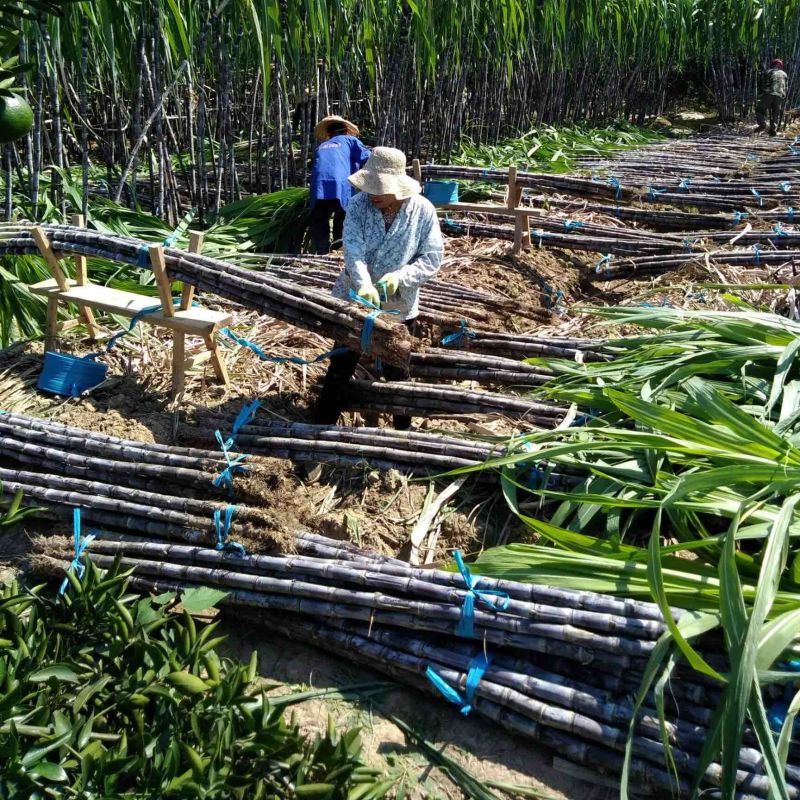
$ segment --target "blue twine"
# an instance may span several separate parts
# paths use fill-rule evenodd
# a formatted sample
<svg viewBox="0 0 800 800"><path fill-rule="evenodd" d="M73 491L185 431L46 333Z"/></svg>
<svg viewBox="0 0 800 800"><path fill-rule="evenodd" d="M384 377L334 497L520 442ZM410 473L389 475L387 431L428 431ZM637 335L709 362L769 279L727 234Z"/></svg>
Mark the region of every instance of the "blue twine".
<svg viewBox="0 0 800 800"><path fill-rule="evenodd" d="M446 346L460 341L465 338L471 339L475 339L477 335L475 332L469 329L466 320L462 319L459 323L459 331L448 335L441 339L441 345Z"/></svg>
<svg viewBox="0 0 800 800"><path fill-rule="evenodd" d="M794 211L795 211L793 207L788 207L787 210L787 214L788 220L789 222L793 222L794 218Z"/></svg>
<svg viewBox="0 0 800 800"><path fill-rule="evenodd" d="M789 193L791 190L792 186L790 182L788 181L782 181L779 185L779 186L784 193Z"/></svg>
<svg viewBox="0 0 800 800"><path fill-rule="evenodd" d="M241 346L248 348L258 356L261 360L276 364L291 363L297 365L309 365L320 362L333 356L346 352L348 348L342 347L331 350L312 359L304 359L298 356L277 357L268 355L255 343L232 332L228 326L219 330L220 334L230 339Z"/></svg>
<svg viewBox="0 0 800 800"><path fill-rule="evenodd" d="M571 231L580 228L584 227L584 222L579 220L564 220L563 226L566 231Z"/></svg>
<svg viewBox="0 0 800 800"><path fill-rule="evenodd" d="M649 186L648 189L648 196L649 200L654 201L657 199L658 195L666 193L669 189L659 189Z"/></svg>
<svg viewBox="0 0 800 800"><path fill-rule="evenodd" d="M689 237L684 237L682 244L685 251L690 252L697 241L696 239Z"/></svg>
<svg viewBox="0 0 800 800"><path fill-rule="evenodd" d="M784 229L780 221L777 221L773 227L773 232L775 232L778 237L785 237L790 236Z"/></svg>
<svg viewBox="0 0 800 800"><path fill-rule="evenodd" d="M747 160L750 161L759 161L759 157L757 154L753 153L749 153L747 156Z"/></svg>
<svg viewBox="0 0 800 800"><path fill-rule="evenodd" d="M454 558L458 570L466 585L467 592L462 606L460 620L456 632L458 636L469 638L474 637L474 607L476 601L482 602L493 610L505 610L508 606L510 601L507 593L493 590L480 590L476 588L481 576L473 577L464 562L460 551L455 549ZM503 601L499 606L495 600L488 599L491 597L498 598Z"/></svg>
<svg viewBox="0 0 800 800"><path fill-rule="evenodd" d="M491 662L491 657L481 652L472 659L468 668L464 698L440 676L432 667L428 666L426 670L426 675L433 685L443 696L447 700L455 705L460 706L460 713L466 716L471 712L474 699L479 684Z"/></svg>
<svg viewBox="0 0 800 800"><path fill-rule="evenodd" d="M256 399L244 405L233 422L231 436L224 441L220 431L216 430L214 434L226 461L226 466L214 480L213 485L218 488L224 486L232 495L233 489L233 480L236 474L248 472L248 467L241 465L250 456L246 454L241 454L234 459L231 459L229 451L235 447L235 439L242 427L251 422L260 406L260 401Z"/></svg>
<svg viewBox="0 0 800 800"><path fill-rule="evenodd" d="M755 188L751 188L751 192L758 201L759 203L759 207L763 207L763 199L761 195Z"/></svg>
<svg viewBox="0 0 800 800"><path fill-rule="evenodd" d="M693 292L687 292L685 296L688 299L694 299L700 302L706 303L706 293L701 291Z"/></svg>
<svg viewBox="0 0 800 800"><path fill-rule="evenodd" d="M79 581L82 580L85 570L85 566L81 560L83 553L89 545L100 533L96 531L90 533L83 539L81 539L81 510L78 506L73 509L73 523L74 557L68 568L68 573L71 569L75 574ZM59 589L59 595L63 595L70 584L66 576L62 582Z"/></svg>
<svg viewBox="0 0 800 800"><path fill-rule="evenodd" d="M610 176L607 181L609 186L615 189L615 198L618 199L622 196L622 186L620 180L614 176Z"/></svg>
<svg viewBox="0 0 800 800"><path fill-rule="evenodd" d="M739 211L738 210L733 212L733 220L732 225L736 225L740 224L743 220L749 216L749 214L745 212Z"/></svg>
<svg viewBox="0 0 800 800"><path fill-rule="evenodd" d="M127 329L123 329L112 336L106 345L105 350L97 353L90 354L89 358L95 358L104 353L109 353L113 348L119 339L131 333L144 316L164 310L163 309L161 303L143 308L132 317ZM173 305L179 305L181 302L181 298L173 298Z"/></svg>
<svg viewBox="0 0 800 800"><path fill-rule="evenodd" d="M595 272L599 273L602 271L609 271L610 267L608 266L613 259L614 258L613 254L605 254L594 266Z"/></svg>
<svg viewBox="0 0 800 800"><path fill-rule="evenodd" d="M688 190L692 180L691 178L682 178L678 185L678 190Z"/></svg>
<svg viewBox="0 0 800 800"><path fill-rule="evenodd" d="M242 556L246 555L246 550L242 544L233 541L229 541L229 535L233 516L236 510L237 506L233 505L228 505L225 510L223 520L221 508L214 511L214 521L217 539L215 549L221 551L229 550L237 553Z"/></svg>
<svg viewBox="0 0 800 800"><path fill-rule="evenodd" d="M755 255L755 262L757 265L761 263L761 249L760 245L756 243L751 247Z"/></svg>
<svg viewBox="0 0 800 800"><path fill-rule="evenodd" d="M368 308L372 309L372 312L365 318L360 340L360 344L362 352L368 352L371 348L371 342L375 321L380 314L385 314L398 315L400 310L392 310L384 311L379 307L364 298L359 296L352 288L349 292L350 299Z"/></svg>
<svg viewBox="0 0 800 800"><path fill-rule="evenodd" d="M538 238L538 245L540 249L542 246L542 240L546 234L542 228L533 230L531 233Z"/></svg>
<svg viewBox="0 0 800 800"><path fill-rule="evenodd" d="M234 446L233 436L227 440L223 440L222 436L219 430L215 430L215 438L219 444L226 462L226 466L212 482L216 488L225 487L229 493L233 493L233 480L236 474L243 474L247 473L249 468L243 465L244 461L249 458L249 454L241 454L232 460L229 450Z"/></svg>
<svg viewBox="0 0 800 800"><path fill-rule="evenodd" d="M442 220L444 227L450 230L461 233L467 230L465 226L455 221L446 218Z"/></svg>

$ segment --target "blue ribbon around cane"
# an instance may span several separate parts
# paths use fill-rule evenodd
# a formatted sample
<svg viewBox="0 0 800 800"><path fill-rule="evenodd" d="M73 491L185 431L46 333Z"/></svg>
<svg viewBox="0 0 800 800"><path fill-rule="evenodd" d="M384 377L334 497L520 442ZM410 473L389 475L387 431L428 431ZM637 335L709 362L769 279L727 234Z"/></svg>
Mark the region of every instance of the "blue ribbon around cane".
<svg viewBox="0 0 800 800"><path fill-rule="evenodd" d="M481 602L493 610L505 610L510 603L509 595L505 592L494 590L482 590L476 588L481 576L472 576L469 569L464 562L460 551L456 550L453 555L458 570L465 583L467 590L462 607L460 619L456 632L458 636L469 638L474 637L474 624L475 602Z"/></svg>
<svg viewBox="0 0 800 800"><path fill-rule="evenodd" d="M79 581L82 580L85 570L85 566L81 559L86 549L99 535L99 531L94 531L88 534L85 538L81 539L81 509L77 507L73 509L73 525L74 557L69 566L68 572L73 572ZM66 591L69 585L69 580L66 576L62 582L59 589L59 595L63 595Z"/></svg>

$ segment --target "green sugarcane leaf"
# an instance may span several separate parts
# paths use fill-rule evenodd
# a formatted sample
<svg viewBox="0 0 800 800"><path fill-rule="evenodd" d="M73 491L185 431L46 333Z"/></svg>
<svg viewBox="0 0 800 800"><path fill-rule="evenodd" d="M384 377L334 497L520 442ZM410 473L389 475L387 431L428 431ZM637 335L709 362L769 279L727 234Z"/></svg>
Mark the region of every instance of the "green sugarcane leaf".
<svg viewBox="0 0 800 800"><path fill-rule="evenodd" d="M658 604L668 628L672 635L677 645L694 669L724 683L726 679L708 664L702 657L689 643L674 620L667 596L665 591L659 546L659 535L661 510L656 515L650 539L647 573L654 601Z"/></svg>
<svg viewBox="0 0 800 800"><path fill-rule="evenodd" d="M791 645L797 638L800 627L800 607L791 611L786 612L773 619L763 627L758 647L758 654L755 667L759 670L768 670L775 662Z"/></svg>
<svg viewBox="0 0 800 800"><path fill-rule="evenodd" d="M780 763L780 768L781 774L785 774L789 751L789 747L792 741L795 722L798 712L800 712L800 690L793 697L788 707L786 715L781 727L777 745L777 752Z"/></svg>

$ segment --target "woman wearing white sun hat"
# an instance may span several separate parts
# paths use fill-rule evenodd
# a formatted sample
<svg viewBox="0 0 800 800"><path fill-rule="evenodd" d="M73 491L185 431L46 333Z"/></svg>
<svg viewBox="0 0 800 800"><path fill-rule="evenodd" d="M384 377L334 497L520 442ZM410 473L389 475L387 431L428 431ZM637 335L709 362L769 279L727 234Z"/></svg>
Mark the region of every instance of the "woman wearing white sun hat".
<svg viewBox="0 0 800 800"><path fill-rule="evenodd" d="M333 288L334 296L347 300L352 289L360 297L387 311L395 311L413 334L415 320L419 312L419 288L440 269L443 253L443 242L435 209L429 201L421 196L420 184L406 174L406 158L403 152L392 148L376 147L364 167L349 178L351 184L361 192L350 199L344 226L343 241L345 266ZM357 366L360 353L350 350L332 358L315 411L315 423L335 424L346 402L347 385ZM384 364L384 375L389 380L408 379L408 371ZM411 417L395 415L394 424L397 429L409 429Z"/></svg>

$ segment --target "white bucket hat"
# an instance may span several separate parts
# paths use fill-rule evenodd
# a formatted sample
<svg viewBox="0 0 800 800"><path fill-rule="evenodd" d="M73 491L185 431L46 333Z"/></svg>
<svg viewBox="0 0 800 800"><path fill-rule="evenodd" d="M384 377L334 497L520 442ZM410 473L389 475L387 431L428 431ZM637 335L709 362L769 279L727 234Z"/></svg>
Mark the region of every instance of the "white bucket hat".
<svg viewBox="0 0 800 800"><path fill-rule="evenodd" d="M406 156L402 151L387 147L375 147L372 152L364 167L349 177L350 183L359 190L366 193L376 195L386 195L393 194L399 199L405 199L421 192L420 184L406 174Z"/></svg>

